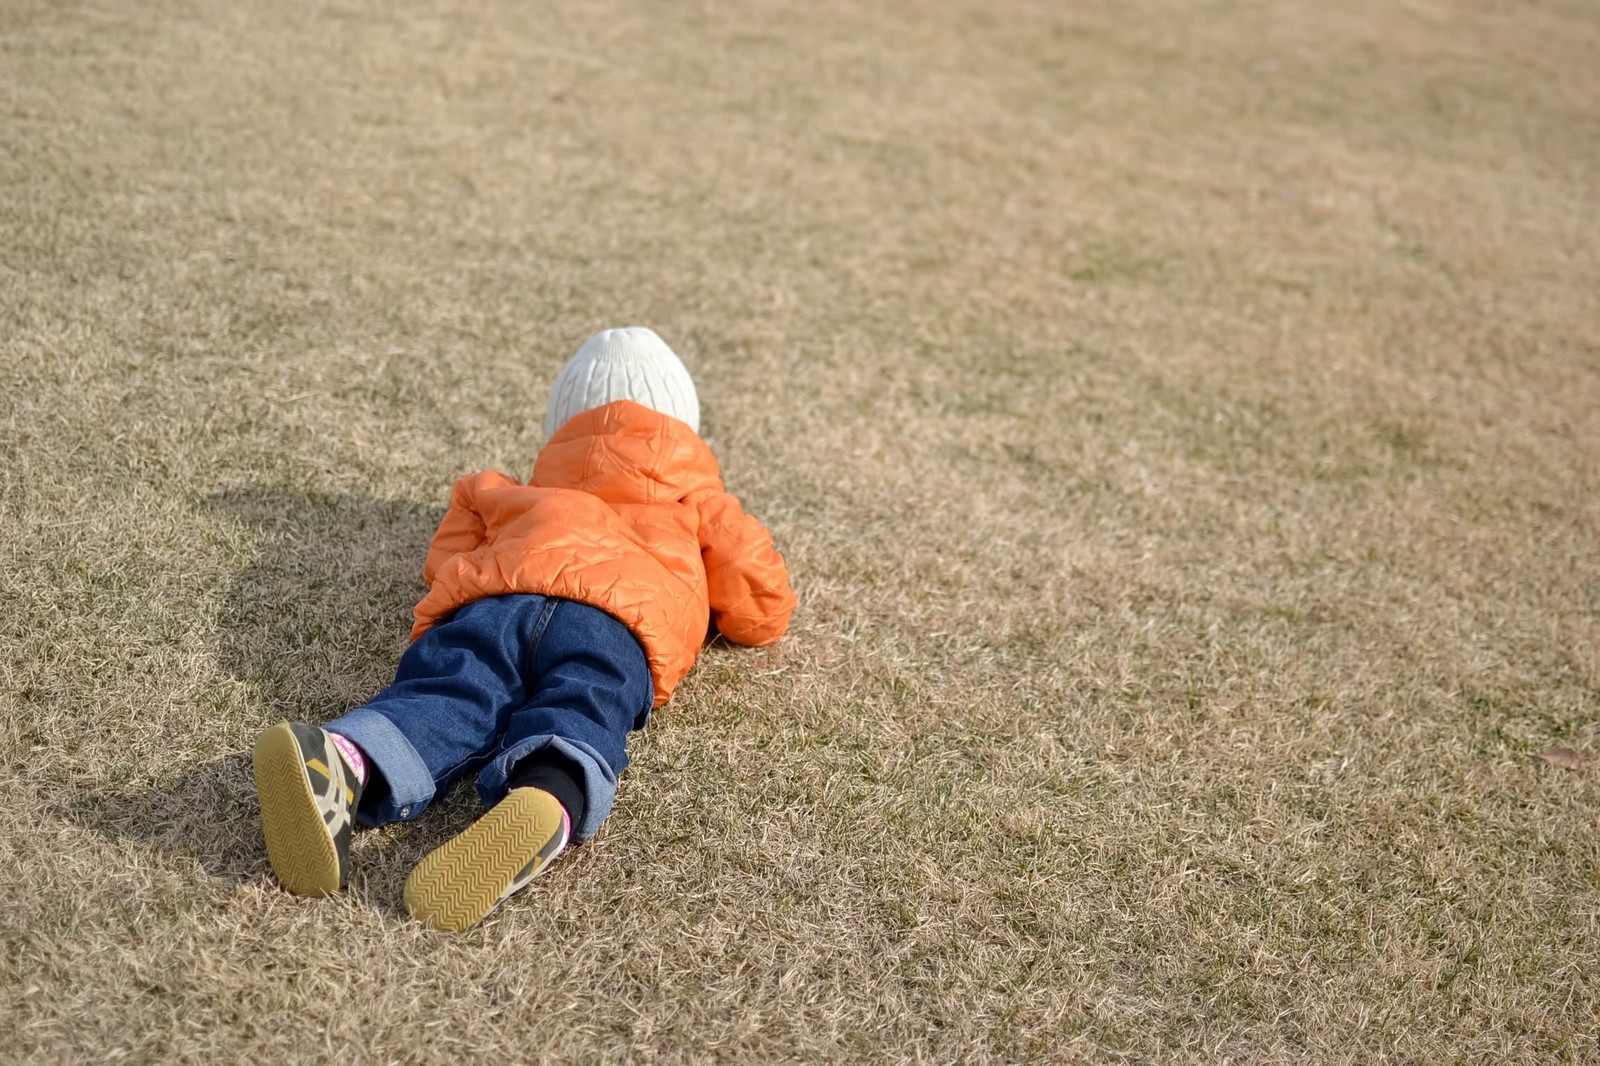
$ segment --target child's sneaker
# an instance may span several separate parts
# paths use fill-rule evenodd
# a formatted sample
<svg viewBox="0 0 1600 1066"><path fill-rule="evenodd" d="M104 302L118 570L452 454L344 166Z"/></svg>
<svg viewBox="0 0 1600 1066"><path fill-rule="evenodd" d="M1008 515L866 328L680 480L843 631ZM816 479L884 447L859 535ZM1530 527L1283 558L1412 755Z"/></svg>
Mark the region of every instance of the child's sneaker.
<svg viewBox="0 0 1600 1066"><path fill-rule="evenodd" d="M333 893L340 888L349 871L349 848L355 810L363 787L341 758L331 735L321 728L301 723L282 722L260 734L254 747L253 765L269 859L279 880L293 894L318 896Z"/></svg>
<svg viewBox="0 0 1600 1066"><path fill-rule="evenodd" d="M408 909L415 918L437 929L460 932L478 923L501 902L530 883L565 848L571 827L566 811L554 796L537 788L514 788L504 799L468 828L423 858L408 877L403 894Z"/></svg>

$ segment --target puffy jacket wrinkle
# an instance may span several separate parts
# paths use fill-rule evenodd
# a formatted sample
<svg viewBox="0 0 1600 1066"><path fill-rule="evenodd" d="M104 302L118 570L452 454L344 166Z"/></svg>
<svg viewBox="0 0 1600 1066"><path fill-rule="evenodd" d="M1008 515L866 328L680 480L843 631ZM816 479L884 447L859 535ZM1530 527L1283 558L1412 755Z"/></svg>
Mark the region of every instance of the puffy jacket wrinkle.
<svg viewBox="0 0 1600 1066"><path fill-rule="evenodd" d="M559 429L541 451L526 485L492 470L473 474L455 482L449 508L430 546L423 573L431 589L416 606L413 640L466 603L489 596L526 592L577 600L607 611L628 625L645 650L655 687L655 705L665 702L696 660L711 622L730 640L751 646L772 643L785 632L796 603L786 566L768 531L725 490L714 454L688 424L626 400L580 413Z"/></svg>

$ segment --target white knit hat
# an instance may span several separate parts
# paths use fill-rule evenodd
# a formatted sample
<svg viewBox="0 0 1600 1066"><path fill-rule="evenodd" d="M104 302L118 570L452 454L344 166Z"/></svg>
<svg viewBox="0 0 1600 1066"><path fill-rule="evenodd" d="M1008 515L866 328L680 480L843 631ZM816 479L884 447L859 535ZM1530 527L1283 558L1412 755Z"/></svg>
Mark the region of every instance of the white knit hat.
<svg viewBox="0 0 1600 1066"><path fill-rule="evenodd" d="M678 419L699 432L699 405L693 381L681 360L655 332L643 326L605 330L588 339L560 372L553 386L543 424L548 437L572 417L584 411L620 400L630 400Z"/></svg>

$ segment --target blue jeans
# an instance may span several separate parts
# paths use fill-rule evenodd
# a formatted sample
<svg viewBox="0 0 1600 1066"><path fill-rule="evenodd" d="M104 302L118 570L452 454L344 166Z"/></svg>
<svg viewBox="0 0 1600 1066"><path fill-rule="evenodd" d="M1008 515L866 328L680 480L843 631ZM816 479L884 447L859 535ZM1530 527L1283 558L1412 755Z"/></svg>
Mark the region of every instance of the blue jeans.
<svg viewBox="0 0 1600 1066"><path fill-rule="evenodd" d="M359 824L374 825L416 818L463 774L477 771L477 791L487 807L504 797L508 775L519 760L542 749L553 749L580 771L585 810L572 835L579 841L592 836L613 806L619 772L627 765L626 734L645 725L654 699L653 683L641 644L622 623L601 610L576 602L529 594L515 594L475 600L429 630L403 654L394 682L367 704L325 725L356 743L375 768L356 814Z"/></svg>

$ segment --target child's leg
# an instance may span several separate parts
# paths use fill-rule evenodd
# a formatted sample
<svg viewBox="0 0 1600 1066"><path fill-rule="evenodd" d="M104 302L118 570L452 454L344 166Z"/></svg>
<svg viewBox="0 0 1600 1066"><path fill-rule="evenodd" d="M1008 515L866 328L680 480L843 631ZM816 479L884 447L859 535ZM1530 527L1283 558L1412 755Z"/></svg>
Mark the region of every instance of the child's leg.
<svg viewBox="0 0 1600 1066"><path fill-rule="evenodd" d="M459 776L480 766L493 752L510 713L528 700L523 667L528 652L539 640L554 601L538 595L517 594L481 599L465 606L412 643L401 660L394 682L367 704L325 725L329 731L356 743L371 773L356 816L361 825L376 825L415 818Z"/></svg>
<svg viewBox="0 0 1600 1066"><path fill-rule="evenodd" d="M478 792L491 810L476 824L424 858L408 879L405 896L412 914L436 927L457 930L469 927L541 872L565 844L569 834L580 841L592 835L609 812L616 792L617 774L627 765L626 734L644 724L653 700L653 684L644 652L629 630L608 614L577 602L555 601L555 608L528 660L531 700L510 715L504 736L478 778Z"/></svg>
<svg viewBox="0 0 1600 1066"><path fill-rule="evenodd" d="M296 894L322 895L337 890L348 876L351 821L374 824L415 817L461 773L482 763L491 753L509 712L527 701L521 665L552 602L540 596L514 595L483 600L467 605L412 644L401 660L395 682L370 703L320 728L302 723L282 723L260 734L253 761L269 858L282 884Z"/></svg>
<svg viewBox="0 0 1600 1066"><path fill-rule="evenodd" d="M477 788L486 805L492 805L511 788L513 778L527 778L531 771L544 779L569 777L582 796L577 809L571 810L574 838L580 842L593 836L612 808L620 772L628 765L627 734L646 725L655 692L643 648L624 624L604 612L580 603L562 602L534 654L530 675L531 700L512 713L495 753L478 775Z"/></svg>

